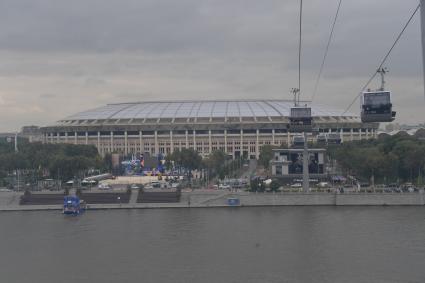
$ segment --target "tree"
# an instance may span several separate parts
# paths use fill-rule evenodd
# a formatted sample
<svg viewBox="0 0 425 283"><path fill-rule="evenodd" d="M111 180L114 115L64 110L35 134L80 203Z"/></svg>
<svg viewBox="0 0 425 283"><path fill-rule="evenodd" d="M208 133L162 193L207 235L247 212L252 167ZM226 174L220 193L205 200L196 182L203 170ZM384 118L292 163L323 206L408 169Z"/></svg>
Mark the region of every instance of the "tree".
<svg viewBox="0 0 425 283"><path fill-rule="evenodd" d="M274 180L270 183L270 187L271 191L276 192L277 192L280 187L280 185L278 181Z"/></svg>
<svg viewBox="0 0 425 283"><path fill-rule="evenodd" d="M256 192L258 190L259 184L259 179L257 178L253 179L251 179L250 184L250 191L252 192Z"/></svg>
<svg viewBox="0 0 425 283"><path fill-rule="evenodd" d="M172 161L181 169L181 167L185 169L189 179L191 179L191 171L196 169L200 169L202 166L202 158L199 154L198 152L193 149L187 149L185 148L181 150L176 150L169 156L169 160Z"/></svg>
<svg viewBox="0 0 425 283"><path fill-rule="evenodd" d="M273 157L273 149L274 147L270 145L265 145L261 147L260 152L259 158L259 162L263 167L267 169L269 168L269 164L270 162Z"/></svg>
<svg viewBox="0 0 425 283"><path fill-rule="evenodd" d="M207 169L210 176L214 176L218 175L220 179L223 179L225 174L225 170L226 156L224 152L220 150L221 151L213 151L208 157L203 160L204 165Z"/></svg>

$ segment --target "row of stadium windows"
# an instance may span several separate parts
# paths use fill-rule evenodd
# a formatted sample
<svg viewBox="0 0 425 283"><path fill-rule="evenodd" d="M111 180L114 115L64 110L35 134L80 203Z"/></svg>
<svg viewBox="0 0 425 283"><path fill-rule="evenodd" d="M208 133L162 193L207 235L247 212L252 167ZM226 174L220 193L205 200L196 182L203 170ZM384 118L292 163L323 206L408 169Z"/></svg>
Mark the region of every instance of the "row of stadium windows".
<svg viewBox="0 0 425 283"><path fill-rule="evenodd" d="M97 137L99 134L101 137L113 135L117 137L121 136L125 136L125 131L102 131L98 132L92 131L85 132L81 131L75 132L65 132L49 133L46 135L52 136L56 136L58 135L62 137L65 136L73 137L74 136L83 137L87 136L92 137ZM355 133L361 132L364 133L373 130L364 128L361 129L357 128L352 129L350 128L345 128L341 129L335 128L328 129L319 129L319 133L337 132L341 131L345 133L350 133L351 130ZM246 129L244 130L227 130L227 135L240 135L241 133L246 134L256 134L258 130L252 129ZM178 130L176 131L157 131L157 135L164 136L169 136L171 132L174 135L187 135L185 131ZM195 132L195 135L209 135L209 130L188 130L187 134L192 136ZM268 134L273 133L273 129L258 129L259 134ZM155 136L155 131L141 131L142 136ZM127 136L139 136L141 132L135 131L127 131ZM223 134L226 132L223 130L211 130L211 135ZM285 133L289 132L285 129L274 129L275 134Z"/></svg>

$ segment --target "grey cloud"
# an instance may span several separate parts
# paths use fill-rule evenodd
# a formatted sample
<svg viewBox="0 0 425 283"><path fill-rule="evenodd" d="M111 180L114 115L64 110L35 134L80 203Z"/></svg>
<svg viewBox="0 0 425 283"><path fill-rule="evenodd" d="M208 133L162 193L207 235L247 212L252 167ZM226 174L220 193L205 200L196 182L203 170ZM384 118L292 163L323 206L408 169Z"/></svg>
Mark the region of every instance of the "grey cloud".
<svg viewBox="0 0 425 283"><path fill-rule="evenodd" d="M102 86L108 83L107 82L107 81L103 79L99 78L91 77L87 77L84 82L85 86L89 87L93 87Z"/></svg>
<svg viewBox="0 0 425 283"><path fill-rule="evenodd" d="M48 100L53 99L59 97L55 94L47 93L43 93L45 94L41 94L40 97L39 95L40 99L46 99Z"/></svg>
<svg viewBox="0 0 425 283"><path fill-rule="evenodd" d="M33 119L44 125L78 111L113 102L162 99L255 98L261 97L290 98L289 91L297 82L298 1L258 0L80 0L69 1L47 0L1 0L0 6L0 96L6 101L16 101L17 105L37 105L41 111L26 115L24 110L18 117L9 109L0 109L0 119L13 122L1 125L4 129L32 123ZM344 1L318 95L320 103L344 109L372 73L417 3L417 0L401 1L395 0L359 1ZM400 116L404 121L425 120L425 114L408 115L409 111L423 106L419 22L416 18L390 57L389 64L388 86L393 88ZM309 97L313 88L338 0L306 0L304 9L302 77L303 95ZM56 104L45 103L54 97ZM352 111L359 111L356 105Z"/></svg>

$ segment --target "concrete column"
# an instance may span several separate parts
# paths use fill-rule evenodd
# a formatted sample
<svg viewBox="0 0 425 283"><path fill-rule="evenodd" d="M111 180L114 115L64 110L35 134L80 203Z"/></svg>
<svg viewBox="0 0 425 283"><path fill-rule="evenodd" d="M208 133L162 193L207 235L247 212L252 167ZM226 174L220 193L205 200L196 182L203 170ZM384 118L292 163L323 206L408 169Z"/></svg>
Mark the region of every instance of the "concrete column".
<svg viewBox="0 0 425 283"><path fill-rule="evenodd" d="M112 153L114 150L114 144L113 131L111 131L110 134L110 152Z"/></svg>
<svg viewBox="0 0 425 283"><path fill-rule="evenodd" d="M369 139L369 130L367 127L366 132L366 139Z"/></svg>
<svg viewBox="0 0 425 283"><path fill-rule="evenodd" d="M100 131L98 131L97 134L97 146L99 153L100 151Z"/></svg>
<svg viewBox="0 0 425 283"><path fill-rule="evenodd" d="M170 152L171 154L174 150L173 134L173 133L172 129L171 131L170 129Z"/></svg>
<svg viewBox="0 0 425 283"><path fill-rule="evenodd" d="M423 67L424 85L425 83L425 0L420 0L421 9L420 7L421 13L421 29L422 47L422 55L423 63ZM424 93L425 95L425 92Z"/></svg>
<svg viewBox="0 0 425 283"><path fill-rule="evenodd" d="M255 149L256 153L256 159L259 159L260 150L259 147L259 129L257 129L256 132L256 151Z"/></svg>
<svg viewBox="0 0 425 283"><path fill-rule="evenodd" d="M188 149L189 147L188 135L188 131L186 129L185 134L185 141L186 143L185 148Z"/></svg>
<svg viewBox="0 0 425 283"><path fill-rule="evenodd" d="M65 132L65 142L68 143L68 132Z"/></svg>
<svg viewBox="0 0 425 283"><path fill-rule="evenodd" d="M142 135L142 131L139 131L139 150L142 155L144 152L143 139Z"/></svg>
<svg viewBox="0 0 425 283"><path fill-rule="evenodd" d="M275 131L276 130L272 129L272 144L274 147L275 143Z"/></svg>
<svg viewBox="0 0 425 283"><path fill-rule="evenodd" d="M227 130L224 130L224 150L226 154L228 153L227 140Z"/></svg>
<svg viewBox="0 0 425 283"><path fill-rule="evenodd" d="M126 155L127 155L129 151L128 150L128 132L126 131L124 131L124 151Z"/></svg>
<svg viewBox="0 0 425 283"><path fill-rule="evenodd" d="M362 128L359 128L359 140L362 140Z"/></svg>
<svg viewBox="0 0 425 283"><path fill-rule="evenodd" d="M77 144L77 132L74 132L74 144Z"/></svg>
<svg viewBox="0 0 425 283"><path fill-rule="evenodd" d="M212 153L212 137L211 130L209 130L209 153Z"/></svg>
<svg viewBox="0 0 425 283"><path fill-rule="evenodd" d="M351 128L350 131L350 140L353 141L354 140L353 135L353 128Z"/></svg>
<svg viewBox="0 0 425 283"><path fill-rule="evenodd" d="M88 133L86 130L85 135L85 144L88 145Z"/></svg>
<svg viewBox="0 0 425 283"><path fill-rule="evenodd" d="M232 154L232 158L234 161L235 157L235 142L236 141L232 140L232 148L233 146Z"/></svg>
<svg viewBox="0 0 425 283"><path fill-rule="evenodd" d="M56 134L56 138L58 144L60 141L60 133L58 132Z"/></svg>
<svg viewBox="0 0 425 283"><path fill-rule="evenodd" d="M241 128L240 133L240 157L243 157L243 150L244 152L243 147L244 149L243 140L244 140L243 137L243 131Z"/></svg>
<svg viewBox="0 0 425 283"><path fill-rule="evenodd" d="M155 151L155 154L157 155L159 154L159 150L158 135L156 129L154 132Z"/></svg>
<svg viewBox="0 0 425 283"><path fill-rule="evenodd" d="M340 134L341 142L344 142L344 133L343 129L340 129Z"/></svg>
<svg viewBox="0 0 425 283"><path fill-rule="evenodd" d="M195 151L197 150L196 137L196 132L197 131L193 130L193 147Z"/></svg>
<svg viewBox="0 0 425 283"><path fill-rule="evenodd" d="M291 143L291 135L289 129L287 132L287 146L289 147Z"/></svg>
<svg viewBox="0 0 425 283"><path fill-rule="evenodd" d="M308 133L304 132L304 141L303 160L303 189L304 193L308 193L309 191L309 172L308 163L309 165L308 158L309 158L308 147L307 138L308 140L307 134Z"/></svg>

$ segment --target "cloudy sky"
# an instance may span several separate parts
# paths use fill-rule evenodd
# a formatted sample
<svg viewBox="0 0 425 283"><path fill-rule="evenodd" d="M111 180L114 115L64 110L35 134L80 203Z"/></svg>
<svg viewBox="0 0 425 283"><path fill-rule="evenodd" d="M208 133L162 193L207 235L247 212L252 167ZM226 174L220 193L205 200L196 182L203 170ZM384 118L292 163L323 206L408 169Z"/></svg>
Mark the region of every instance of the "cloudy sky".
<svg viewBox="0 0 425 283"><path fill-rule="evenodd" d="M290 98L290 88L297 86L298 0L74 0L70 1L52 0L0 0L0 131L13 131L24 125L46 125L76 112L114 102L176 99ZM375 69L417 4L419 0L345 0L342 4L327 62L315 101L343 110L348 105ZM388 61L387 87L392 90L399 123L425 122L425 104L422 75L420 29L420 18L418 13ZM310 99L318 72L338 0L304 0L302 83L302 99ZM357 114L360 106L357 102L350 111ZM374 81L371 87L378 87L378 81Z"/></svg>

